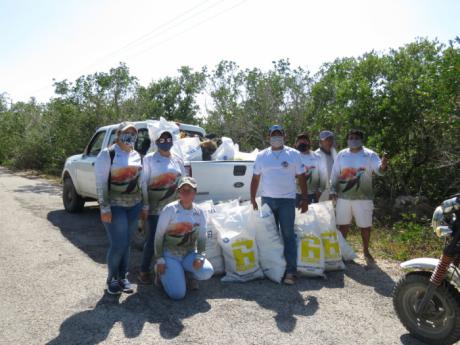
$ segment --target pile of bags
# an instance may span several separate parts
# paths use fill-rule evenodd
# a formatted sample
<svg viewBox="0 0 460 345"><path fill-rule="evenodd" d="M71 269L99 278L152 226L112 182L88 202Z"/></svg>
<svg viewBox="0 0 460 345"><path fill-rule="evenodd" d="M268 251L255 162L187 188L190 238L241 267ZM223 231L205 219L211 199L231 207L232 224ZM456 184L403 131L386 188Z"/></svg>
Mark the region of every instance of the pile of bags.
<svg viewBox="0 0 460 345"><path fill-rule="evenodd" d="M172 121L168 121L161 116L160 120L148 120L147 125L149 136L151 139L151 144L149 152L156 150L155 140L159 137L161 132L165 130L169 131L173 137L173 144L172 152L186 161L219 160L245 160L254 161L258 152L258 148L250 153L242 152L239 149L239 145L234 143L232 139L227 137L222 137L219 147L215 142L210 146L215 148L209 158L203 158L208 155L203 148L207 147L206 142L210 143L210 140L202 140L198 137L187 137L181 138L181 133L177 124Z"/></svg>
<svg viewBox="0 0 460 345"><path fill-rule="evenodd" d="M215 274L225 274L220 281L227 282L244 282L265 277L275 282L280 283L285 272L286 264L284 257L284 247L282 238L278 231L273 213L267 205L263 205L258 211L254 211L250 203L240 205L237 199L229 202L216 205L211 201L207 201L198 205L206 211L208 224L206 250L208 259L214 267ZM332 202L311 205L309 211L305 214L296 213L296 221L295 228L298 239L298 270L300 274L307 276L324 276L324 271L345 269L341 256L346 253L346 259L352 259L356 257L353 251L336 229Z"/></svg>

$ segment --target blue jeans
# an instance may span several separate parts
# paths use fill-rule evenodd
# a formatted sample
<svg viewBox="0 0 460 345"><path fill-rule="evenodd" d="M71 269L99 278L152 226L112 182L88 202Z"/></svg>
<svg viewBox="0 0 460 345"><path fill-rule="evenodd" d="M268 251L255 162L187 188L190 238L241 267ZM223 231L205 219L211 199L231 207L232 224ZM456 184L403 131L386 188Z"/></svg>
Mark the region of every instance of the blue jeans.
<svg viewBox="0 0 460 345"><path fill-rule="evenodd" d="M131 207L111 206L112 219L111 223L103 223L109 239L109 249L107 254L108 274L107 282L111 282L112 278L117 279L121 279L125 278L128 271L131 238L138 225L138 220L142 205L141 202Z"/></svg>
<svg viewBox="0 0 460 345"><path fill-rule="evenodd" d="M149 229L148 236L144 244L142 262L140 272L150 272L152 259L154 254L154 242L157 224L159 219L159 215L149 215L148 219L148 223Z"/></svg>
<svg viewBox="0 0 460 345"><path fill-rule="evenodd" d="M308 204L317 203L318 203L318 200L316 196L316 193L312 193L307 195L308 199ZM300 205L301 198L301 194L296 194L296 207L299 207Z"/></svg>
<svg viewBox="0 0 460 345"><path fill-rule="evenodd" d="M192 252L182 257L174 256L167 252L165 252L164 256L166 268L164 274L160 276L161 282L166 293L171 299L178 300L184 298L186 293L186 274L192 278L198 280L206 280L212 277L214 271L210 262L206 258L201 269L197 270L193 267L193 262L197 256L197 252Z"/></svg>
<svg viewBox="0 0 460 345"><path fill-rule="evenodd" d="M295 209L295 199L262 197L262 204L267 204L274 213L276 223L282 235L284 242L284 254L286 261L286 273L296 273L297 269L297 245L296 236L294 231Z"/></svg>

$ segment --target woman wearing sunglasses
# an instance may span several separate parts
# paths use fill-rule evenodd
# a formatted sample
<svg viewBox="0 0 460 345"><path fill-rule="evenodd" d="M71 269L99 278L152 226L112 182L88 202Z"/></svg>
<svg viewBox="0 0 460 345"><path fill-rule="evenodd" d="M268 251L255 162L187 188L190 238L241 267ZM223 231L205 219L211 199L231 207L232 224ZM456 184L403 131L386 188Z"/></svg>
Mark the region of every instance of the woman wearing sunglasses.
<svg viewBox="0 0 460 345"><path fill-rule="evenodd" d="M177 300L185 297L187 284L186 275L189 279L189 289L194 290L198 289L198 280L208 280L214 273L211 263L205 257L206 235L206 219L203 211L193 202L196 196L197 186L196 181L191 177L185 176L180 179L178 186L178 192L179 200L171 203L164 207L159 218L155 239L156 273L167 295L172 299Z"/></svg>
<svg viewBox="0 0 460 345"><path fill-rule="evenodd" d="M148 154L144 157L143 164L143 172L142 189L145 202L142 213L143 220L148 218L149 233L144 246L142 262L140 272L138 276L139 281L144 284L150 284L153 282L151 272L151 264L154 252L154 244L155 234L160 212L165 205L177 199L177 185L180 177L185 175L183 160L170 152L173 145L173 138L171 133L167 131L162 131L155 143L158 149L156 152Z"/></svg>

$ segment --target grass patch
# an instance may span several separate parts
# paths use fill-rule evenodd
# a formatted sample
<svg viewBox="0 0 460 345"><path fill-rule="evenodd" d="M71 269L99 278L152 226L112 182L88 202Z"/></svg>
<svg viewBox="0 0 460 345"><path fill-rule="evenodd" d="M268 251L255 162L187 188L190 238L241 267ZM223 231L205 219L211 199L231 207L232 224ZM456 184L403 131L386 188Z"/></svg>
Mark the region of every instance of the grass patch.
<svg viewBox="0 0 460 345"><path fill-rule="evenodd" d="M404 215L402 220L395 223L391 227L380 225L373 227L371 237L370 250L375 257L403 261L419 257L428 257L439 258L442 252L444 240L437 237L434 233L430 224L416 222L415 215ZM360 232L358 228L352 227L347 240L357 252L362 252L362 242Z"/></svg>

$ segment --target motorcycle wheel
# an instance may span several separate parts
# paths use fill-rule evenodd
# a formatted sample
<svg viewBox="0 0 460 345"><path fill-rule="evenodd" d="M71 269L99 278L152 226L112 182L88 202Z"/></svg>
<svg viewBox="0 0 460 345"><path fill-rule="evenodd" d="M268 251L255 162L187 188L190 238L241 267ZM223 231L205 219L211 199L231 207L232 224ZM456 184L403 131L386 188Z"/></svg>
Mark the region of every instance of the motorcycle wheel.
<svg viewBox="0 0 460 345"><path fill-rule="evenodd" d="M437 288L431 300L427 305L424 312L420 315L416 315L415 311L417 306L422 299L429 283L430 276L422 274L413 273L407 275L400 279L393 291L393 304L397 315L401 322L410 333L414 337L426 343L439 345L448 344L452 344L460 339L460 316L459 293L446 283L444 283Z"/></svg>

